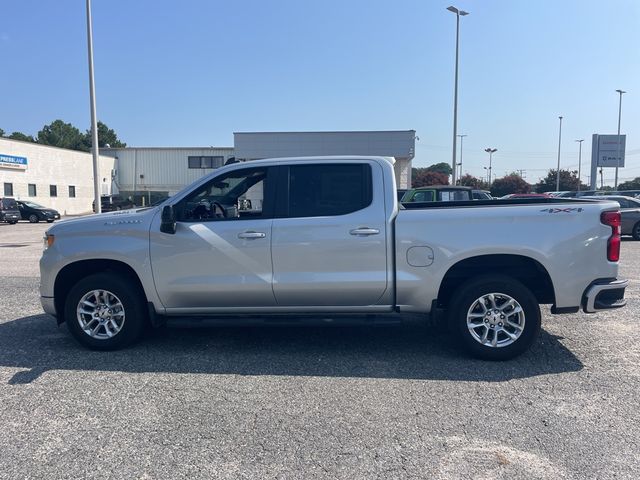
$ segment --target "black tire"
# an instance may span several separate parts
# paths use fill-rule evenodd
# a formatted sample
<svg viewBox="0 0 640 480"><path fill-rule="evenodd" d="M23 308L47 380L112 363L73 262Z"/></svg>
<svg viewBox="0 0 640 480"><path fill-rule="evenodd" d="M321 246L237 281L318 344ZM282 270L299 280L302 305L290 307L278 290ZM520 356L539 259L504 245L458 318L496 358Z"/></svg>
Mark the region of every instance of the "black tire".
<svg viewBox="0 0 640 480"><path fill-rule="evenodd" d="M466 350L474 356L486 360L507 360L515 357L526 351L535 340L539 332L541 323L541 316L538 301L528 288L514 278L503 275L486 275L471 279L460 286L454 294L450 301L449 320L452 331ZM471 309L482 296L493 293L502 294L510 297L520 304L524 313L524 327L516 340L506 346L492 346L486 345L474 337L467 325L467 316ZM499 340L509 341L505 332L497 334L497 324L490 336L496 335ZM505 324L505 328L509 328L513 334L518 332ZM479 333L485 330L474 330ZM477 321L482 322L484 316Z"/></svg>
<svg viewBox="0 0 640 480"><path fill-rule="evenodd" d="M632 232L633 239L637 241L640 240L640 222L637 222L634 226Z"/></svg>
<svg viewBox="0 0 640 480"><path fill-rule="evenodd" d="M52 223L55 221L53 220L47 220L47 223Z"/></svg>
<svg viewBox="0 0 640 480"><path fill-rule="evenodd" d="M7 222L10 224L13 225L17 224L17 221L16 221Z"/></svg>
<svg viewBox="0 0 640 480"><path fill-rule="evenodd" d="M82 279L72 287L65 300L65 320L70 332L79 343L91 349L100 350L116 350L132 344L140 338L148 321L148 316L145 306L145 299L144 294L136 283L125 276L112 273L97 273ZM115 295L122 305L124 310L124 320L118 333L110 338L102 339L92 337L83 330L77 315L77 306L85 295L94 290L105 290Z"/></svg>
<svg viewBox="0 0 640 480"><path fill-rule="evenodd" d="M39 221L39 219L37 215L36 214L32 214L30 215L29 215L28 219L30 223L38 223Z"/></svg>

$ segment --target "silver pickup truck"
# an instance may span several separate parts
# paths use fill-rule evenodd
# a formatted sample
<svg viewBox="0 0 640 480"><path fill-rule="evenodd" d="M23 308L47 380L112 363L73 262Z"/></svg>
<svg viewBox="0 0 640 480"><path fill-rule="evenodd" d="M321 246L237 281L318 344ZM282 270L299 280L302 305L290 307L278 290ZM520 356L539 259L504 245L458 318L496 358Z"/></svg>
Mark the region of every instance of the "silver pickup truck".
<svg viewBox="0 0 640 480"><path fill-rule="evenodd" d="M123 347L139 339L147 325L161 325L168 319L187 321L231 316L238 322L273 322L327 320L395 321L409 317L445 321L469 352L485 359L508 359L530 347L541 326L540 304L550 304L553 314L594 311L625 306L626 281L617 279L620 244L620 215L617 202L562 199L500 200L398 204L392 159L376 157L318 157L262 160L228 165L206 176L158 206L91 216L57 223L45 234L45 248L41 261L41 302L46 312L67 323L72 335L86 347L108 350Z"/></svg>

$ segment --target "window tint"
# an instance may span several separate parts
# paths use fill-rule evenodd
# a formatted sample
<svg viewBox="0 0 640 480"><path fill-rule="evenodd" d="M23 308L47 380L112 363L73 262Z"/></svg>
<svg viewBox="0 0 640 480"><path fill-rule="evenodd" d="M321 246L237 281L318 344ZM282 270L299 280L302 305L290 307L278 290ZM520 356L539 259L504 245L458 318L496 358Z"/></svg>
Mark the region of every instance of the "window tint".
<svg viewBox="0 0 640 480"><path fill-rule="evenodd" d="M180 203L178 207L178 218L182 221L196 221L229 220L247 218L263 218L264 196L266 186L267 168L251 168L237 170L226 175L216 177L195 191Z"/></svg>
<svg viewBox="0 0 640 480"><path fill-rule="evenodd" d="M50 185L50 197L57 197L57 186L55 185Z"/></svg>
<svg viewBox="0 0 640 480"><path fill-rule="evenodd" d="M37 192L36 185L34 184L28 184L28 194L30 197L34 197L37 196Z"/></svg>
<svg viewBox="0 0 640 480"><path fill-rule="evenodd" d="M69 194L69 198L74 198L76 197L75 186L70 185L68 188Z"/></svg>
<svg viewBox="0 0 640 480"><path fill-rule="evenodd" d="M290 217L334 216L350 213L364 208L372 202L371 173L370 165L360 164L323 164L321 165L299 165L291 166L289 170L289 201L288 208Z"/></svg>
<svg viewBox="0 0 640 480"><path fill-rule="evenodd" d="M435 192L431 190L428 190L424 191L416 191L411 201L414 202L431 202L435 200L434 195Z"/></svg>
<svg viewBox="0 0 640 480"><path fill-rule="evenodd" d="M7 196L13 196L13 184L11 183L4 183L4 195Z"/></svg>

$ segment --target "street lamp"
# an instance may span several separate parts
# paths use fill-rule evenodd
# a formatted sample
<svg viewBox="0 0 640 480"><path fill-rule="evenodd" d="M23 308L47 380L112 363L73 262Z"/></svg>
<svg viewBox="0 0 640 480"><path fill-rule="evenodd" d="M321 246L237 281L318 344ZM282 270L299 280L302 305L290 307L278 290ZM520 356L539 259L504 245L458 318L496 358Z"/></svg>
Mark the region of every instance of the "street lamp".
<svg viewBox="0 0 640 480"><path fill-rule="evenodd" d="M577 191L579 192L581 189L581 149L582 143L585 139L581 139L577 140L574 140L579 143L579 161L578 180L579 180L578 185Z"/></svg>
<svg viewBox="0 0 640 480"><path fill-rule="evenodd" d="M492 166L492 156L497 150L497 148L487 148L483 151L489 153L489 160L488 175L488 179L489 187L491 186Z"/></svg>
<svg viewBox="0 0 640 480"><path fill-rule="evenodd" d="M621 119L621 115L622 95L627 92L620 89L618 89L615 91L619 93L619 114L618 119L617 142L617 152L616 163L615 176L614 189L618 190L617 189L618 185L618 172L620 164L620 135Z"/></svg>
<svg viewBox="0 0 640 480"><path fill-rule="evenodd" d="M560 161L561 141L562 121L563 117L559 115L559 135L558 148L557 169L556 190L556 191L560 191Z"/></svg>
<svg viewBox="0 0 640 480"><path fill-rule="evenodd" d="M92 145L93 171L94 183L94 197L95 213L101 213L101 201L99 187L100 187L99 178L99 159L98 152L99 152L96 108L93 55L92 29L91 8L91 0L86 0L87 30L88 57L89 71L89 83L90 99L91 121Z"/></svg>
<svg viewBox="0 0 640 480"><path fill-rule="evenodd" d="M452 169L453 170L452 177L452 184L456 185L456 159L457 127L457 113L458 91L458 68L459 46L459 24L460 16L465 16L469 13L450 6L446 9L456 14L456 43L455 66L454 97L453 135Z"/></svg>
<svg viewBox="0 0 640 480"><path fill-rule="evenodd" d="M460 138L460 161L457 165L460 167L460 171L459 180L462 176L463 172L463 139L468 135L466 134L460 134L456 135Z"/></svg>

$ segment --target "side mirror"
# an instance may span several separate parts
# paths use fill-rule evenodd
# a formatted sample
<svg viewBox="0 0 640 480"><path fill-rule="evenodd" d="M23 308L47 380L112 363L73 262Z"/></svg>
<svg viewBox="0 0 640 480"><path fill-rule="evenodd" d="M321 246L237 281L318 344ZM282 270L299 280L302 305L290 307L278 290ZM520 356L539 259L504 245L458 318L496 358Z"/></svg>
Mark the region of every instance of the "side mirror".
<svg viewBox="0 0 640 480"><path fill-rule="evenodd" d="M161 214L161 218L160 231L164 233L171 234L176 234L176 222L175 213L173 205L167 205L163 207Z"/></svg>

